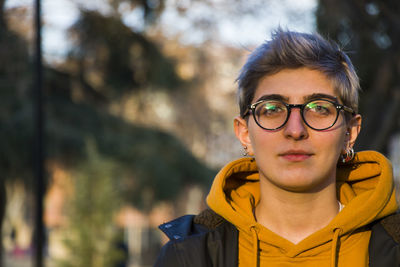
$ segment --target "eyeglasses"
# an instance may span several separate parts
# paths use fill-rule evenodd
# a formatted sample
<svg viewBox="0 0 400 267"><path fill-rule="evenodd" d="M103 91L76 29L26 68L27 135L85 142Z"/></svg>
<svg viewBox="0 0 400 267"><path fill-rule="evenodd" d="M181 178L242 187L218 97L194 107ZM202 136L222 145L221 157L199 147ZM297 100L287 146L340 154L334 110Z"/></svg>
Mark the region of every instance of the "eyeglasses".
<svg viewBox="0 0 400 267"><path fill-rule="evenodd" d="M293 108L299 108L300 110L301 116L305 124L312 129L319 131L326 130L332 127L338 119L341 110L348 112L354 115L355 113L353 109L326 99L315 99L303 104L288 104L279 100L261 100L249 105L249 111L245 112L245 117L251 112L256 123L262 128L266 130L277 130L283 127L287 122Z"/></svg>

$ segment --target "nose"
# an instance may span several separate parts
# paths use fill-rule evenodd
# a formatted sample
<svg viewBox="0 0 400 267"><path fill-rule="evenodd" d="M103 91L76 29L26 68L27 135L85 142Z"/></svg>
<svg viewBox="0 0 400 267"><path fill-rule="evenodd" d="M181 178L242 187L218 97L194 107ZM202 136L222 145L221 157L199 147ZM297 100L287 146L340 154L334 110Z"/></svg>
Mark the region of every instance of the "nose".
<svg viewBox="0 0 400 267"><path fill-rule="evenodd" d="M308 137L308 134L307 127L304 122L299 108L292 108L290 115L286 124L284 127L284 134L287 138L291 138L295 140L299 140L304 139Z"/></svg>

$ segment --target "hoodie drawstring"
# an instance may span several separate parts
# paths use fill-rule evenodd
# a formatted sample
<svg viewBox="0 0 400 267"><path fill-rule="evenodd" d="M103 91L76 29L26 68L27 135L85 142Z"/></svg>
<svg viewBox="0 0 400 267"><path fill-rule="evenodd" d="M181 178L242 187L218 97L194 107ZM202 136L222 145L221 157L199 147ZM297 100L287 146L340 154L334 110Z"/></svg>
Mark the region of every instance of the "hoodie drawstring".
<svg viewBox="0 0 400 267"><path fill-rule="evenodd" d="M259 244L258 235L256 226L252 225L250 229L252 233L253 241L253 249L254 263L254 267L258 267L258 260Z"/></svg>
<svg viewBox="0 0 400 267"><path fill-rule="evenodd" d="M331 267L337 267L338 253L337 255L338 251L339 238L341 231L341 229L339 228L335 228L334 231L334 233L332 241L332 245L331 262Z"/></svg>

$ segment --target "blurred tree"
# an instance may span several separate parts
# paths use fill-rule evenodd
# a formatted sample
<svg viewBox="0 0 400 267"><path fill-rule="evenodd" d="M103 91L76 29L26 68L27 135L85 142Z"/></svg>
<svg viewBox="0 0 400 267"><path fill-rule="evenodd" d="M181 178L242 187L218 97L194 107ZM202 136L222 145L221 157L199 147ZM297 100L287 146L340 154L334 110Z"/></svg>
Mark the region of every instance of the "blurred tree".
<svg viewBox="0 0 400 267"><path fill-rule="evenodd" d="M84 170L76 168L88 162L85 146L86 139L92 139L100 154L114 162L122 174L114 177L120 186L122 200L131 203L148 211L154 203L160 200L170 200L176 197L184 185L198 183L208 186L214 173L195 158L182 144L179 140L166 132L135 125L122 118L111 114L106 104L120 101L126 92L151 87L159 90L176 88L183 84L176 73L174 61L166 57L154 42L149 40L142 34L136 33L124 25L117 16L106 16L94 11L82 11L82 16L71 30L71 35L75 38L76 42L65 65L70 67L63 71L49 66L45 67L44 81L46 104L46 127L47 157L77 172ZM0 83L0 138L5 141L0 144L0 165L2 176L0 180L0 190L4 187L5 180L21 180L28 184L32 182L32 157L31 148L33 129L32 121L31 68L31 58L29 54L29 43L7 27L7 15L12 16L13 10L4 10L4 0L0 0ZM0 201L0 227L3 220L5 201Z"/></svg>
<svg viewBox="0 0 400 267"><path fill-rule="evenodd" d="M358 149L374 149L386 153L391 136L400 130L400 70L399 66L400 58L400 16L400 2L396 0L381 1L377 0L320 0L317 12L317 23L319 31L340 42L343 47L348 51L356 67L361 80L362 93L361 94L360 111L363 116L362 130L357 143Z"/></svg>
<svg viewBox="0 0 400 267"><path fill-rule="evenodd" d="M158 200L173 199L185 184L196 183L208 185L214 173L194 158L178 139L163 131L136 126L125 121L124 117L117 117L109 113L108 103L123 105L125 96L131 92L153 88L157 90L174 90L185 85L175 71L175 61L165 56L154 41L149 40L144 34L133 31L124 24L121 17L113 14L104 15L96 11L81 10L80 18L70 29L71 38L75 41L65 65L69 73L53 70L48 70L47 89L53 96L53 100L48 102L49 130L50 136L59 137L53 144L49 139L49 153L54 148L54 153L49 157L72 155L71 159L75 160L81 151L84 140L90 136L94 138L100 153L117 160L120 166L126 173L125 185L121 189L125 198L146 211ZM141 112L146 112L144 108Z"/></svg>
<svg viewBox="0 0 400 267"><path fill-rule="evenodd" d="M142 9L143 19L145 23L146 24L150 24L155 23L160 16L161 14L164 10L165 4L165 0L108 0L108 2L112 8L114 12L114 14L118 16L120 15L119 8L124 4L128 4L131 10L138 8Z"/></svg>
<svg viewBox="0 0 400 267"><path fill-rule="evenodd" d="M110 114L104 109L99 108L87 103L74 103L70 95L60 89L74 83L72 77L54 70L48 70L46 74L48 84L47 91L58 88L57 93L53 93L47 104L48 157L63 163L71 169L86 158L84 151L85 143L87 138L92 138L96 144L99 153L117 162L119 167L125 174L120 176L121 188L126 200L139 207L150 207L157 200L173 199L185 184L198 183L208 185L213 174L211 170L204 166L185 149L179 140L171 135L162 131L138 126L127 122L122 118ZM150 192L152 199L147 198L144 192Z"/></svg>
<svg viewBox="0 0 400 267"><path fill-rule="evenodd" d="M110 101L120 99L133 90L138 90L151 87L155 87L158 89L175 89L183 84L175 70L175 64L173 60L163 55L156 44L149 40L141 33L134 32L123 23L121 17L111 15L107 16L95 11L88 11L82 10L79 20L71 27L70 32L71 37L74 41L74 45L69 53L68 64L75 66L75 72L85 86L83 93L87 94L90 93L101 97L101 99Z"/></svg>
<svg viewBox="0 0 400 267"><path fill-rule="evenodd" d="M68 219L68 224L63 231L64 233L64 241L67 254L65 258L58 260L57 266L68 267L105 267L114 266L120 259L123 255L112 245L117 242L118 234L113 223L113 216L117 212L120 202L119 192L117 190L116 181L118 181L118 165L113 162L102 157L96 150L94 142L88 140L86 147L87 159L76 170L76 175L73 180L74 184L74 193L66 208Z"/></svg>
<svg viewBox="0 0 400 267"><path fill-rule="evenodd" d="M2 226L5 213L6 202L5 189L5 183L7 179L19 179L28 182L30 177L31 167L31 154L25 150L30 147L33 132L30 120L31 106L27 93L30 82L30 77L28 49L26 42L20 37L8 29L4 8L5 4L5 0L0 0L0 58L1 62L0 67L0 139L3 140L0 144L0 166L1 170L0 185L0 230ZM3 246L1 237L0 239L0 266L3 260L2 255Z"/></svg>

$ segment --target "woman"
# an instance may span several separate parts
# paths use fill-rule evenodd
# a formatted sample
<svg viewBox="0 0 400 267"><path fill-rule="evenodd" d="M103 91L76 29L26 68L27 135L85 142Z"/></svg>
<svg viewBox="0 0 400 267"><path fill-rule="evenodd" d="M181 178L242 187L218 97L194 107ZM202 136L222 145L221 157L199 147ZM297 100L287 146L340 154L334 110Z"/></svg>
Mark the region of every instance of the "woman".
<svg viewBox="0 0 400 267"><path fill-rule="evenodd" d="M397 207L394 190L391 164L383 155L372 151L354 153L353 147L361 127L361 116L357 114L359 82L352 63L343 51L317 34L305 34L278 29L268 41L255 50L249 57L238 78L240 115L234 121L235 132L248 157L229 163L217 175L207 198L209 209L196 216L184 216L159 227L172 239L162 250L155 266L353 266L398 266L400 262L399 237L396 226L399 221L395 214Z"/></svg>

